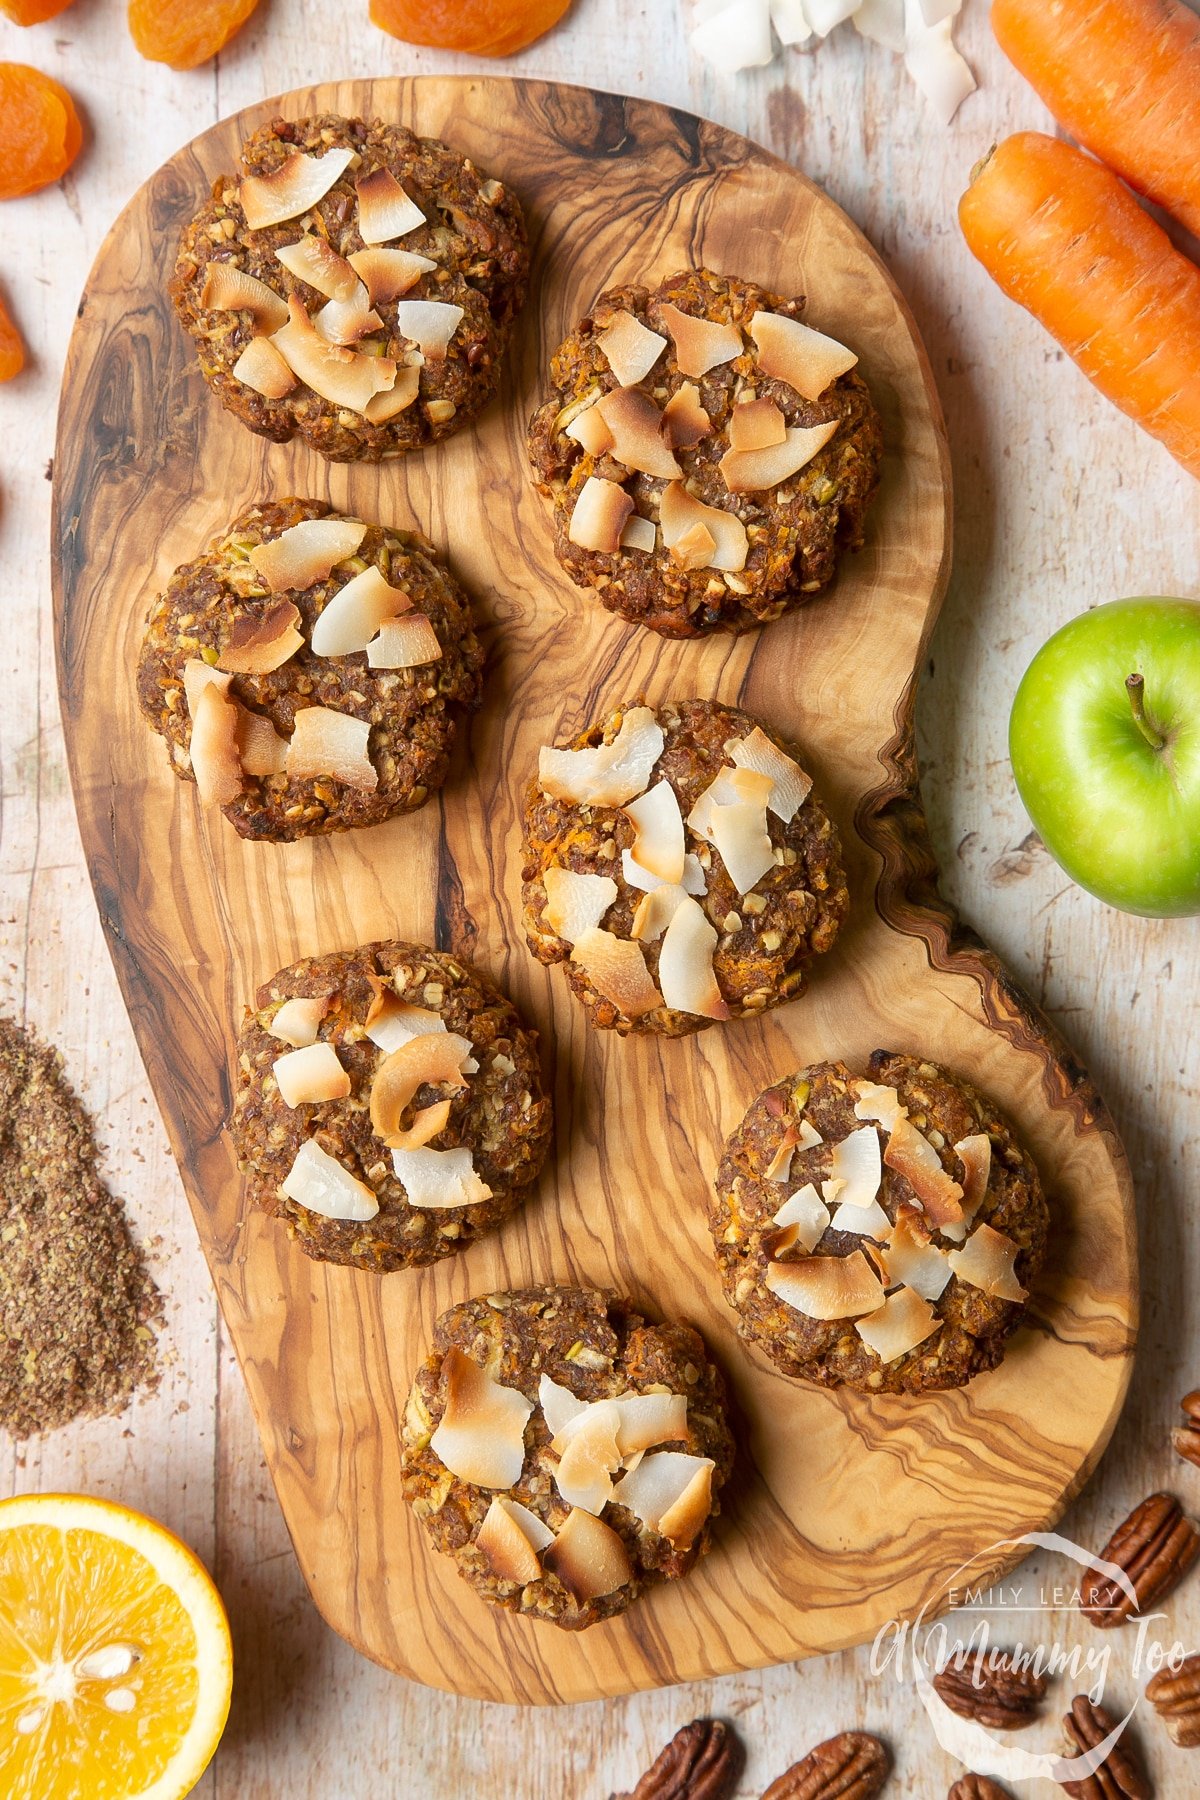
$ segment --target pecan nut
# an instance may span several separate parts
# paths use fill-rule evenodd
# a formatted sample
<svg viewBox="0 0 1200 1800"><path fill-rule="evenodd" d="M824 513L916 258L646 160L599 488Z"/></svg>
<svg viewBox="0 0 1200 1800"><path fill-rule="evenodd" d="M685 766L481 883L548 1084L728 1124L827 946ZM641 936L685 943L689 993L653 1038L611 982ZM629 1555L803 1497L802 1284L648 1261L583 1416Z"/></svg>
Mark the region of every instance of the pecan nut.
<svg viewBox="0 0 1200 1800"><path fill-rule="evenodd" d="M1200 1746L1200 1653L1194 1653L1185 1659L1177 1671L1164 1666L1147 1684L1145 1693L1160 1716L1173 1743L1182 1748L1190 1748Z"/></svg>
<svg viewBox="0 0 1200 1800"><path fill-rule="evenodd" d="M1172 1431L1172 1440L1176 1451L1182 1458L1200 1466L1200 1390L1194 1390L1185 1395L1179 1404L1187 1422Z"/></svg>
<svg viewBox="0 0 1200 1800"><path fill-rule="evenodd" d="M613 1800L725 1800L733 1788L740 1770L739 1745L722 1721L698 1718L681 1728L664 1748L649 1770L644 1773L631 1794L613 1796Z"/></svg>
<svg viewBox="0 0 1200 1800"><path fill-rule="evenodd" d="M819 1744L802 1759L793 1765L766 1790L761 1800L875 1800L891 1772L891 1756L885 1745L872 1735L858 1732L844 1732Z"/></svg>
<svg viewBox="0 0 1200 1800"><path fill-rule="evenodd" d="M1097 1567L1091 1568L1083 1578L1080 1602L1082 1612L1094 1625L1104 1628L1121 1625L1134 1613L1143 1613L1179 1585L1200 1552L1200 1533L1183 1512L1178 1501L1169 1494L1155 1493L1139 1504L1114 1533L1100 1554L1102 1559L1123 1569L1136 1594L1136 1604L1116 1580Z"/></svg>
<svg viewBox="0 0 1200 1800"><path fill-rule="evenodd" d="M1008 1791L989 1778L973 1773L969 1773L954 1784L947 1795L947 1800L1012 1800Z"/></svg>
<svg viewBox="0 0 1200 1800"><path fill-rule="evenodd" d="M1126 1739L1122 1738L1110 1749L1107 1757L1092 1774L1077 1781L1062 1781L1063 1790L1075 1800L1153 1800L1153 1789ZM1070 1712L1063 1719L1064 1731L1075 1752L1083 1753L1100 1745L1114 1728L1116 1721L1102 1708L1091 1702L1086 1695L1079 1695L1073 1700Z"/></svg>
<svg viewBox="0 0 1200 1800"><path fill-rule="evenodd" d="M933 1679L933 1687L946 1706L957 1715L998 1730L1018 1730L1035 1718L1047 1687L1046 1678L1016 1662L1006 1653L976 1651L973 1656L953 1658Z"/></svg>

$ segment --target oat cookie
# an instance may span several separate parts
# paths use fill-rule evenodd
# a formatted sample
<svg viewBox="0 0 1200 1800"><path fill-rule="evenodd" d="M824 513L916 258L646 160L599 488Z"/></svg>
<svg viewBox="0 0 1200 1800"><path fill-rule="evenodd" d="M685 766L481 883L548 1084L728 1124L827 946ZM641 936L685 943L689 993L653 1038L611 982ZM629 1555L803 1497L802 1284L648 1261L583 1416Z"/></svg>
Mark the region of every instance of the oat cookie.
<svg viewBox="0 0 1200 1800"><path fill-rule="evenodd" d="M551 1100L543 1091L536 1039L505 995L462 960L416 945L386 941L300 961L261 986L241 1026L230 1131L252 1202L283 1219L304 1252L317 1259L385 1272L429 1263L461 1250L513 1213L525 1201L548 1153L552 1128Z"/></svg>
<svg viewBox="0 0 1200 1800"><path fill-rule="evenodd" d="M594 1290L549 1286L477 1297L444 1313L435 1327L433 1352L419 1370L407 1402L403 1427L403 1491L439 1551L452 1556L462 1576L490 1603L572 1630L623 1612L649 1584L683 1577L704 1552L735 1453L725 1417L725 1385L694 1329L682 1323L647 1324L626 1300Z"/></svg>
<svg viewBox="0 0 1200 1800"><path fill-rule="evenodd" d="M841 552L862 545L868 507L877 486L882 442L879 418L851 349L803 325L804 298L785 298L749 282L699 269L675 274L655 288L624 287L605 292L551 360L552 392L530 421L529 452L537 486L553 505L556 554L575 584L594 589L607 609L670 637L695 637L717 629L740 631L765 623L804 603L833 580Z"/></svg>
<svg viewBox="0 0 1200 1800"><path fill-rule="evenodd" d="M1000 1362L1046 1252L1048 1212L1037 1170L1003 1115L976 1089L927 1060L880 1051L871 1058L869 1080L836 1063L818 1064L760 1093L725 1147L709 1217L721 1279L741 1333L786 1372L826 1385L908 1394L958 1387Z"/></svg>

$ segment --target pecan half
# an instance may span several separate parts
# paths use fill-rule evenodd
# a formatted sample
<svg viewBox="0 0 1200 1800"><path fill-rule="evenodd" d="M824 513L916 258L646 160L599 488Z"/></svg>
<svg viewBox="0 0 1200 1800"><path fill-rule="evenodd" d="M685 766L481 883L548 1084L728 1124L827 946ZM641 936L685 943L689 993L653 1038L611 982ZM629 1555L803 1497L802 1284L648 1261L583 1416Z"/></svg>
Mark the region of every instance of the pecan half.
<svg viewBox="0 0 1200 1800"><path fill-rule="evenodd" d="M1147 1684L1145 1692L1161 1718L1172 1741L1179 1747L1190 1748L1200 1746L1200 1652L1186 1657L1177 1672L1165 1666Z"/></svg>
<svg viewBox="0 0 1200 1800"><path fill-rule="evenodd" d="M1034 1718L1045 1695L1047 1683L1045 1677L1012 1662L1008 1654L995 1651L977 1652L972 1657L951 1660L934 1678L933 1687L948 1708L957 1715L998 1730L1019 1730Z"/></svg>
<svg viewBox="0 0 1200 1800"><path fill-rule="evenodd" d="M1172 1440L1177 1453L1186 1460L1200 1466L1200 1390L1192 1390L1179 1403L1187 1421L1183 1426L1175 1428L1172 1433Z"/></svg>
<svg viewBox="0 0 1200 1800"><path fill-rule="evenodd" d="M969 1773L956 1782L949 1792L946 1800L1011 1800L1009 1792L987 1777L973 1773Z"/></svg>
<svg viewBox="0 0 1200 1800"><path fill-rule="evenodd" d="M1177 1586L1200 1553L1200 1533L1184 1515L1178 1501L1169 1494L1155 1493L1139 1504L1114 1533L1100 1554L1105 1561L1116 1564L1126 1573L1136 1593L1136 1605L1116 1582L1095 1566L1084 1576L1081 1591L1081 1611L1095 1625L1104 1629L1122 1624L1135 1612L1143 1613Z"/></svg>
<svg viewBox="0 0 1200 1800"><path fill-rule="evenodd" d="M885 1745L872 1735L857 1732L844 1732L819 1744L802 1759L793 1765L766 1790L761 1800L875 1800L891 1772L891 1756Z"/></svg>
<svg viewBox="0 0 1200 1800"><path fill-rule="evenodd" d="M1119 1740L1093 1774L1081 1780L1061 1783L1063 1790L1075 1800L1153 1800L1153 1789L1125 1737ZM1113 1729L1116 1722L1104 1709L1093 1704L1086 1695L1079 1695L1073 1700L1070 1712L1063 1719L1064 1731L1075 1752L1082 1753L1099 1745Z"/></svg>
<svg viewBox="0 0 1200 1800"><path fill-rule="evenodd" d="M631 1794L613 1796L611 1800L726 1800L736 1783L741 1761L738 1743L722 1721L698 1718L679 1730L639 1781Z"/></svg>

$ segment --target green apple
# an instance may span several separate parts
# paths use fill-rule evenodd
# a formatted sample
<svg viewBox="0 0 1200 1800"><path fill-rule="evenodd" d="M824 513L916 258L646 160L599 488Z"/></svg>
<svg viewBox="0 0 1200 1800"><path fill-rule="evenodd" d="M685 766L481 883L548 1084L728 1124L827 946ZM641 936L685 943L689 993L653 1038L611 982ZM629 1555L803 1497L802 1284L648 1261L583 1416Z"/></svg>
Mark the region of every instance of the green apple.
<svg viewBox="0 0 1200 1800"><path fill-rule="evenodd" d="M1114 601L1078 616L1056 633L1035 656L1017 690L1010 721L1010 756L1020 795L1049 852L1077 883L1113 907L1148 916L1179 916L1200 913L1200 601L1146 597Z"/></svg>

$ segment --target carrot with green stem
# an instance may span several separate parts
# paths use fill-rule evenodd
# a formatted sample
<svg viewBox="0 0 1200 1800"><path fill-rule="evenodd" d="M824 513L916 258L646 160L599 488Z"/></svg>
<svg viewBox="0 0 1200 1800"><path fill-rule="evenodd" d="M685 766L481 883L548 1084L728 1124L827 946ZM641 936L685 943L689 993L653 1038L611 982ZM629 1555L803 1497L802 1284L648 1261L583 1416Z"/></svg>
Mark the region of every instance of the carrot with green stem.
<svg viewBox="0 0 1200 1800"><path fill-rule="evenodd" d="M968 246L1005 292L1039 319L1101 392L1162 443L1193 474L1200 478L1200 269L1180 253L1113 173L1082 151L1039 133L1027 132L1006 139L979 165L958 209Z"/></svg>
<svg viewBox="0 0 1200 1800"><path fill-rule="evenodd" d="M993 0L991 21L999 45L1069 133L1147 197L1167 209L1196 235L1200 235L1200 17L1180 0Z"/></svg>

